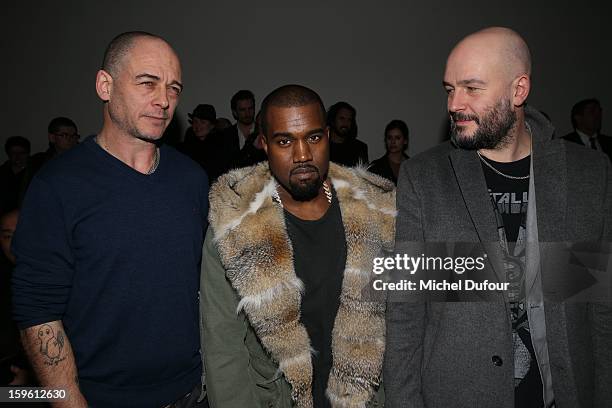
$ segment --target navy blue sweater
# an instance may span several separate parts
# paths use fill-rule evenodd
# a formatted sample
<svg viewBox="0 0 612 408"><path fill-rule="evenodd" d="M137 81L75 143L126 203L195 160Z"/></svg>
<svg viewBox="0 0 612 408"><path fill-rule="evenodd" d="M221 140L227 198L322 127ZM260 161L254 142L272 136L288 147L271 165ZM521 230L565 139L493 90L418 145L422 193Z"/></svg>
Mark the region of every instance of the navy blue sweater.
<svg viewBox="0 0 612 408"><path fill-rule="evenodd" d="M102 150L91 137L77 147L48 163L34 178L25 199L13 245L18 262L13 277L14 317L21 329L51 321L61 320L73 348L82 392L91 406L114 407L162 406L175 400L192 389L198 383L201 373L199 346L198 288L203 231L206 227L208 183L205 173L194 162L169 147L162 146L159 166L152 175L141 174Z"/></svg>

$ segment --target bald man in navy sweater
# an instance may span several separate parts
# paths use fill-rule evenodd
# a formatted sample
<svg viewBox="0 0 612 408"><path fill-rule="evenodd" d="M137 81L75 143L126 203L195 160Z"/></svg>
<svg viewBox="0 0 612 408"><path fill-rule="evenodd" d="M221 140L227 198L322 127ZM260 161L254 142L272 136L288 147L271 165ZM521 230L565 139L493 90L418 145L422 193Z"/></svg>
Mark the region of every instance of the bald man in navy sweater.
<svg viewBox="0 0 612 408"><path fill-rule="evenodd" d="M206 174L188 158L159 142L172 117L182 89L180 63L174 51L166 41L152 34L133 32L119 35L110 44L96 78L96 92L104 103L104 123L100 132L47 165L34 179L27 195L13 245L17 260L13 281L14 299L14 317L19 326L25 349L43 386L67 391L68 398L54 405L64 407L125 407L198 406L202 370L199 349L198 301L199 267L204 230L206 226L208 185Z"/></svg>

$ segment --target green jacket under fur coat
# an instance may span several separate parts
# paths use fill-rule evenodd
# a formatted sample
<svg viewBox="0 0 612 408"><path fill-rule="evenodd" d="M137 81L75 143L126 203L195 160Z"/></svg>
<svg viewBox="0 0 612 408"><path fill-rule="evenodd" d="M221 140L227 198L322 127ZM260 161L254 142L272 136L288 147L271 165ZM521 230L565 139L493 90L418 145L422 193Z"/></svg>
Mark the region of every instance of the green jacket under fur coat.
<svg viewBox="0 0 612 408"><path fill-rule="evenodd" d="M300 322L300 308L303 286L294 271L292 246L286 230L283 208L271 198L278 184L270 174L267 161L254 166L233 171L221 177L210 191L210 225L204 245L201 284L202 347L209 401L212 408L255 407L312 407L312 366L310 341L305 328ZM395 192L393 184L360 168L350 169L330 163L329 176L339 202L346 236L347 254L339 307L332 334L333 365L327 387L327 394L334 407L361 407L382 406L380 379L385 342L384 295L377 299L365 298L361 290L369 284L373 258L393 248L395 221Z"/></svg>

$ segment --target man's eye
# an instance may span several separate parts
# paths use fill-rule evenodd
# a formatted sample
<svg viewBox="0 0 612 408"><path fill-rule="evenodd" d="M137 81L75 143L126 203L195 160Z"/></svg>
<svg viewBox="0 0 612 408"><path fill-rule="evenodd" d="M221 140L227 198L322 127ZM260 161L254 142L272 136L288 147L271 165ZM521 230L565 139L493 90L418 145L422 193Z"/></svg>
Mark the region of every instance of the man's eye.
<svg viewBox="0 0 612 408"><path fill-rule="evenodd" d="M450 94L455 90L452 88L445 88L445 92L448 94Z"/></svg>
<svg viewBox="0 0 612 408"><path fill-rule="evenodd" d="M280 146L285 146L289 144L290 144L291 141L288 139L280 139L279 138L278 143Z"/></svg>
<svg viewBox="0 0 612 408"><path fill-rule="evenodd" d="M467 91L470 92L474 92L478 90L478 88L472 87L466 87Z"/></svg>
<svg viewBox="0 0 612 408"><path fill-rule="evenodd" d="M170 86L170 90L173 94L177 95L180 95L181 91L181 88L177 87L173 87L175 86L171 87Z"/></svg>
<svg viewBox="0 0 612 408"><path fill-rule="evenodd" d="M315 143L321 140L321 135L312 135L309 137L309 141L311 142L315 142Z"/></svg>
<svg viewBox="0 0 612 408"><path fill-rule="evenodd" d="M140 85L142 85L146 87L152 87L154 86L154 82L150 81L144 81L146 82L141 82Z"/></svg>

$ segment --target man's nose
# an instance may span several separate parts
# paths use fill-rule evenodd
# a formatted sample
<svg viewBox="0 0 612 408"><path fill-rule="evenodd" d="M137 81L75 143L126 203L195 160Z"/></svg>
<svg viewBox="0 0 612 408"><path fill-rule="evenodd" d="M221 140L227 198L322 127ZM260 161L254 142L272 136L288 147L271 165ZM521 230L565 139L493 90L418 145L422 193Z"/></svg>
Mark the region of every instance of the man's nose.
<svg viewBox="0 0 612 408"><path fill-rule="evenodd" d="M154 104L161 107L163 109L167 109L169 106L168 89L164 86L163 85L158 87L158 90L155 97Z"/></svg>
<svg viewBox="0 0 612 408"><path fill-rule="evenodd" d="M310 146L306 141L302 140L298 140L294 145L293 156L293 161L297 163L312 161L312 156Z"/></svg>
<svg viewBox="0 0 612 408"><path fill-rule="evenodd" d="M456 90L448 95L447 107L449 112L457 112L465 110L465 97L464 93L460 90Z"/></svg>

